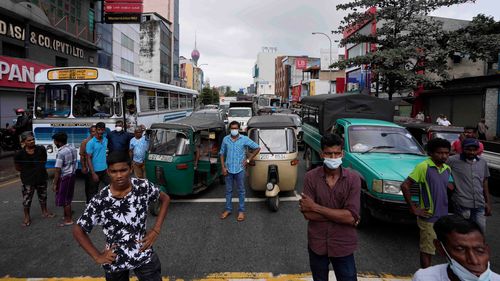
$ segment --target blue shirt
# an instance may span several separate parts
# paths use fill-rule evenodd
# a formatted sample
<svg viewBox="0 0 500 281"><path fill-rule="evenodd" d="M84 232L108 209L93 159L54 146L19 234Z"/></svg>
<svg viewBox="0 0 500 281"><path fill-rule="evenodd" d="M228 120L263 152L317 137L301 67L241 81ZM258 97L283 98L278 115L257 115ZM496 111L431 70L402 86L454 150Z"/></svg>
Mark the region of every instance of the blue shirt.
<svg viewBox="0 0 500 281"><path fill-rule="evenodd" d="M130 140L130 142L129 149L133 151L133 161L137 163L142 163L144 162L145 154L148 148L149 142L144 135L140 139L134 138Z"/></svg>
<svg viewBox="0 0 500 281"><path fill-rule="evenodd" d="M219 154L225 156L225 165L229 173L234 174L240 173L244 168L242 163L246 158L246 148L255 149L259 148L259 145L247 137L239 134L237 139L234 142L229 134L223 139L221 148Z"/></svg>
<svg viewBox="0 0 500 281"><path fill-rule="evenodd" d="M114 151L119 151L128 152L130 139L131 140L133 138L133 134L126 132L123 131L119 132L115 131L111 131L106 137L108 140L108 149L110 153Z"/></svg>
<svg viewBox="0 0 500 281"><path fill-rule="evenodd" d="M94 172L98 172L103 171L107 169L106 156L106 151L108 142L107 138L103 137L102 141L97 140L97 139L98 138L94 137L87 143L86 148L86 152L87 154L92 156L92 163L94 170Z"/></svg>

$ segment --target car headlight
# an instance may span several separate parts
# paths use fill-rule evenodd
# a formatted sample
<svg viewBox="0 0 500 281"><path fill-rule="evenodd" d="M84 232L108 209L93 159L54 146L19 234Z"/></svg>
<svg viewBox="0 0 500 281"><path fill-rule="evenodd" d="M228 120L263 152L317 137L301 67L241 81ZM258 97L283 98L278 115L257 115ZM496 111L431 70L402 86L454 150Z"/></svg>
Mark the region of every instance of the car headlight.
<svg viewBox="0 0 500 281"><path fill-rule="evenodd" d="M398 181L389 181L389 180L383 182L383 193L394 194L402 195L401 186L402 182Z"/></svg>
<svg viewBox="0 0 500 281"><path fill-rule="evenodd" d="M402 183L401 181L396 181L386 180L375 179L372 183L372 190L375 192L391 194L395 194L402 195L401 187L400 187Z"/></svg>

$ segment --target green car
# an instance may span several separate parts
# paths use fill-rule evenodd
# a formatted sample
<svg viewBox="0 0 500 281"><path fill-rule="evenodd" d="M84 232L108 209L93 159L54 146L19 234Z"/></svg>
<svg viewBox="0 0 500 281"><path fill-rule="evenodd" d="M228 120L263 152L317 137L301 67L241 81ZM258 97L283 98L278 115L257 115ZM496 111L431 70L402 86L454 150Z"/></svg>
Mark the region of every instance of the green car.
<svg viewBox="0 0 500 281"><path fill-rule="evenodd" d="M329 132L343 137L345 155L343 159L343 167L355 170L360 176L362 180L361 209L361 223L366 224L374 217L381 220L393 222L410 222L414 220L404 199L400 186L416 165L427 158L426 154L420 145L406 129L391 122L393 118L394 106L392 102L360 94L348 94L344 95L323 95L303 98L302 103L302 112L305 149L304 156L307 170L323 163L319 155L321 149L320 142L322 134ZM413 201L418 202L419 188L416 184L411 189Z"/></svg>
<svg viewBox="0 0 500 281"><path fill-rule="evenodd" d="M217 118L212 118L208 115L203 118L191 116L173 122L152 124L148 134L150 143L145 162L146 174L148 180L159 186L165 193L173 195L188 195L198 193L212 185L216 180L223 181L220 159L218 155L222 140L225 135L225 125L223 121ZM159 209L158 205L152 204L150 211L155 215Z"/></svg>

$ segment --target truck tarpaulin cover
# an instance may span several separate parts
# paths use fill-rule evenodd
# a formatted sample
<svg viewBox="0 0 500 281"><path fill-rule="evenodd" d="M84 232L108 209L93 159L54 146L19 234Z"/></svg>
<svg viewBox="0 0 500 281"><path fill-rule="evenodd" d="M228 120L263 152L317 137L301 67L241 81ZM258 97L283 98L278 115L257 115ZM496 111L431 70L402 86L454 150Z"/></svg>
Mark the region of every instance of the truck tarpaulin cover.
<svg viewBox="0 0 500 281"><path fill-rule="evenodd" d="M374 119L393 122L394 114L394 104L390 101L362 94L345 94L339 95L336 94L332 95L321 95L306 97L302 99L303 110L307 110L307 108L316 108L319 113L319 130L322 132L329 130L334 124L337 119L342 118L357 118Z"/></svg>

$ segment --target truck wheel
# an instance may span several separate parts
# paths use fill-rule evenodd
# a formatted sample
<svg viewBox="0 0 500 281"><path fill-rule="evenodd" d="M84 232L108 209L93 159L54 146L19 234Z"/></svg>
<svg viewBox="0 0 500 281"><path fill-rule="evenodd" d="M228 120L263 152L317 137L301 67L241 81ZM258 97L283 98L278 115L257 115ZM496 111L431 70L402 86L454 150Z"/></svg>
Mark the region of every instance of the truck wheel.
<svg viewBox="0 0 500 281"><path fill-rule="evenodd" d="M358 228L365 228L365 227L369 226L373 219L372 214L371 216L370 210L366 207L365 196L362 194L361 193L360 200L361 200L360 205L360 221L358 225Z"/></svg>
<svg viewBox="0 0 500 281"><path fill-rule="evenodd" d="M307 172L313 168L312 159L312 149L308 146L305 147L304 157L305 161L305 166Z"/></svg>
<svg viewBox="0 0 500 281"><path fill-rule="evenodd" d="M277 194L276 196L267 198L267 204L268 206L271 211L276 212L278 211L280 202L279 197Z"/></svg>
<svg viewBox="0 0 500 281"><path fill-rule="evenodd" d="M160 200L157 200L155 201L149 205L149 210L150 214L154 216L158 216L160 210L161 204Z"/></svg>

